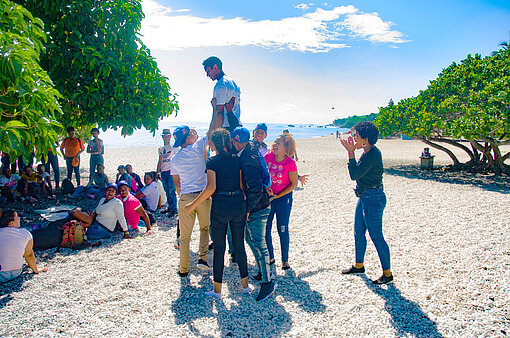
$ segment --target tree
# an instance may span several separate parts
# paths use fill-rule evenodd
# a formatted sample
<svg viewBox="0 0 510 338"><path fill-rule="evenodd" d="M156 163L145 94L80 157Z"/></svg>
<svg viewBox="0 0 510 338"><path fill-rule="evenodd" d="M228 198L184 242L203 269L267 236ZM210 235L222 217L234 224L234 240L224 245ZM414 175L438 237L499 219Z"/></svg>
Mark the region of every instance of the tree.
<svg viewBox="0 0 510 338"><path fill-rule="evenodd" d="M372 121L376 119L377 114L373 113L368 115L363 115L357 116L357 115L346 118L335 119L333 122L333 125L343 128L350 128L362 121Z"/></svg>
<svg viewBox="0 0 510 338"><path fill-rule="evenodd" d="M48 149L52 148L63 129L61 124L56 120L61 118L62 114L58 101L61 96L54 88L49 76L41 67L39 63L39 56L43 49L43 44L46 40L42 21L33 17L29 11L18 5L6 0L0 0L0 149L12 159L17 159L21 154L26 160L34 149L38 158L46 156Z"/></svg>
<svg viewBox="0 0 510 338"><path fill-rule="evenodd" d="M158 128L159 119L179 110L175 95L171 93L167 78L162 75L148 49L142 42L138 33L143 15L140 0L76 0L72 1L60 0L15 0L44 21L49 37L41 64L48 72L56 87L62 95L61 103L64 114L61 120L64 125L86 128L96 124L102 129L122 127L122 135L131 134L134 129L143 127L153 132Z"/></svg>
<svg viewBox="0 0 510 338"><path fill-rule="evenodd" d="M454 167L480 171L489 170L498 173L510 173L510 167L503 162L510 157L510 152L504 155L500 151L500 145L510 144L510 51L505 47L485 58L478 55L469 56L459 64L454 63L442 71L436 79L430 82L429 86L415 97L403 100L396 105L389 105L380 109L380 113L376 122L380 127L382 134L401 133L416 137L431 146L446 152L452 159ZM438 143L453 146L466 152L471 157L469 162L461 164L451 149Z"/></svg>

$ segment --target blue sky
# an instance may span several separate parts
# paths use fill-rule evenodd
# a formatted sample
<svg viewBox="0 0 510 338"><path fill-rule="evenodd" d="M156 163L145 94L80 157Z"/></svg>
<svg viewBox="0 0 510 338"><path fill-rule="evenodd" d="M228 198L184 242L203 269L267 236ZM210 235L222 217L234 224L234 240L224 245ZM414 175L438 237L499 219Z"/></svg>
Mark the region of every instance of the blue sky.
<svg viewBox="0 0 510 338"><path fill-rule="evenodd" d="M335 118L377 112L378 107L386 105L390 98L396 100L415 95L452 62L462 60L469 53L487 55L497 49L500 42L509 40L510 28L510 1L382 1L368 0L350 1L306 2L282 0L262 1L199 1L143 0L142 4L146 17L142 24L142 39L150 49L163 73L169 77L172 90L179 95L180 111L177 117L170 117L172 121L209 121L211 113L210 102L214 83L205 76L201 62L211 54L222 58L225 72L236 80L242 91L241 98L242 122L331 123Z"/></svg>

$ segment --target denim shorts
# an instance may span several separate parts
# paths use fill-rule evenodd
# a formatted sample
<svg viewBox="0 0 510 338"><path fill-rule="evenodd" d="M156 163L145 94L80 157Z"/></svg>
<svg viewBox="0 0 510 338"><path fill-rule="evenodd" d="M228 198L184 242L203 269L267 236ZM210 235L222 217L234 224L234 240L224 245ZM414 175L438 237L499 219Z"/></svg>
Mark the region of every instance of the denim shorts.
<svg viewBox="0 0 510 338"><path fill-rule="evenodd" d="M14 279L21 275L22 271L22 269L17 269L19 270L7 271L0 271L0 283L4 283Z"/></svg>

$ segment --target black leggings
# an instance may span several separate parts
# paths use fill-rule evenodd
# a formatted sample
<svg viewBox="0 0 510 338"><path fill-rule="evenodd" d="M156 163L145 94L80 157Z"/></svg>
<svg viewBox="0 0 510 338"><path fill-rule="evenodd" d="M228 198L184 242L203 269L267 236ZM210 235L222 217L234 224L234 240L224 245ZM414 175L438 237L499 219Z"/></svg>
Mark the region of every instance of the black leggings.
<svg viewBox="0 0 510 338"><path fill-rule="evenodd" d="M229 226L231 230L234 249L240 273L241 279L248 276L247 260L244 243L244 234L246 219L245 202L241 194L237 196L213 196L210 220L210 225L212 233L212 238L214 245L213 270L214 282L222 283L222 279L224 267L224 255L226 247L226 241L227 227Z"/></svg>

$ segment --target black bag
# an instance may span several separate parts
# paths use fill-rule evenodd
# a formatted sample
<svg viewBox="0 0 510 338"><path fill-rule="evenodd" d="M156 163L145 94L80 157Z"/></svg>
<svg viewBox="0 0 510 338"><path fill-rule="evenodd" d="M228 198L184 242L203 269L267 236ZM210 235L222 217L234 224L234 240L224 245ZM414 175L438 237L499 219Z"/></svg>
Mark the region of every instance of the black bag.
<svg viewBox="0 0 510 338"><path fill-rule="evenodd" d="M63 237L63 226L72 219L71 215L63 219L59 220L49 223L48 227L38 229L32 232L33 242L33 251L39 251L59 247L62 241Z"/></svg>
<svg viewBox="0 0 510 338"><path fill-rule="evenodd" d="M62 181L62 191L61 189L62 194L72 194L75 192L75 188L72 182L67 178Z"/></svg>

